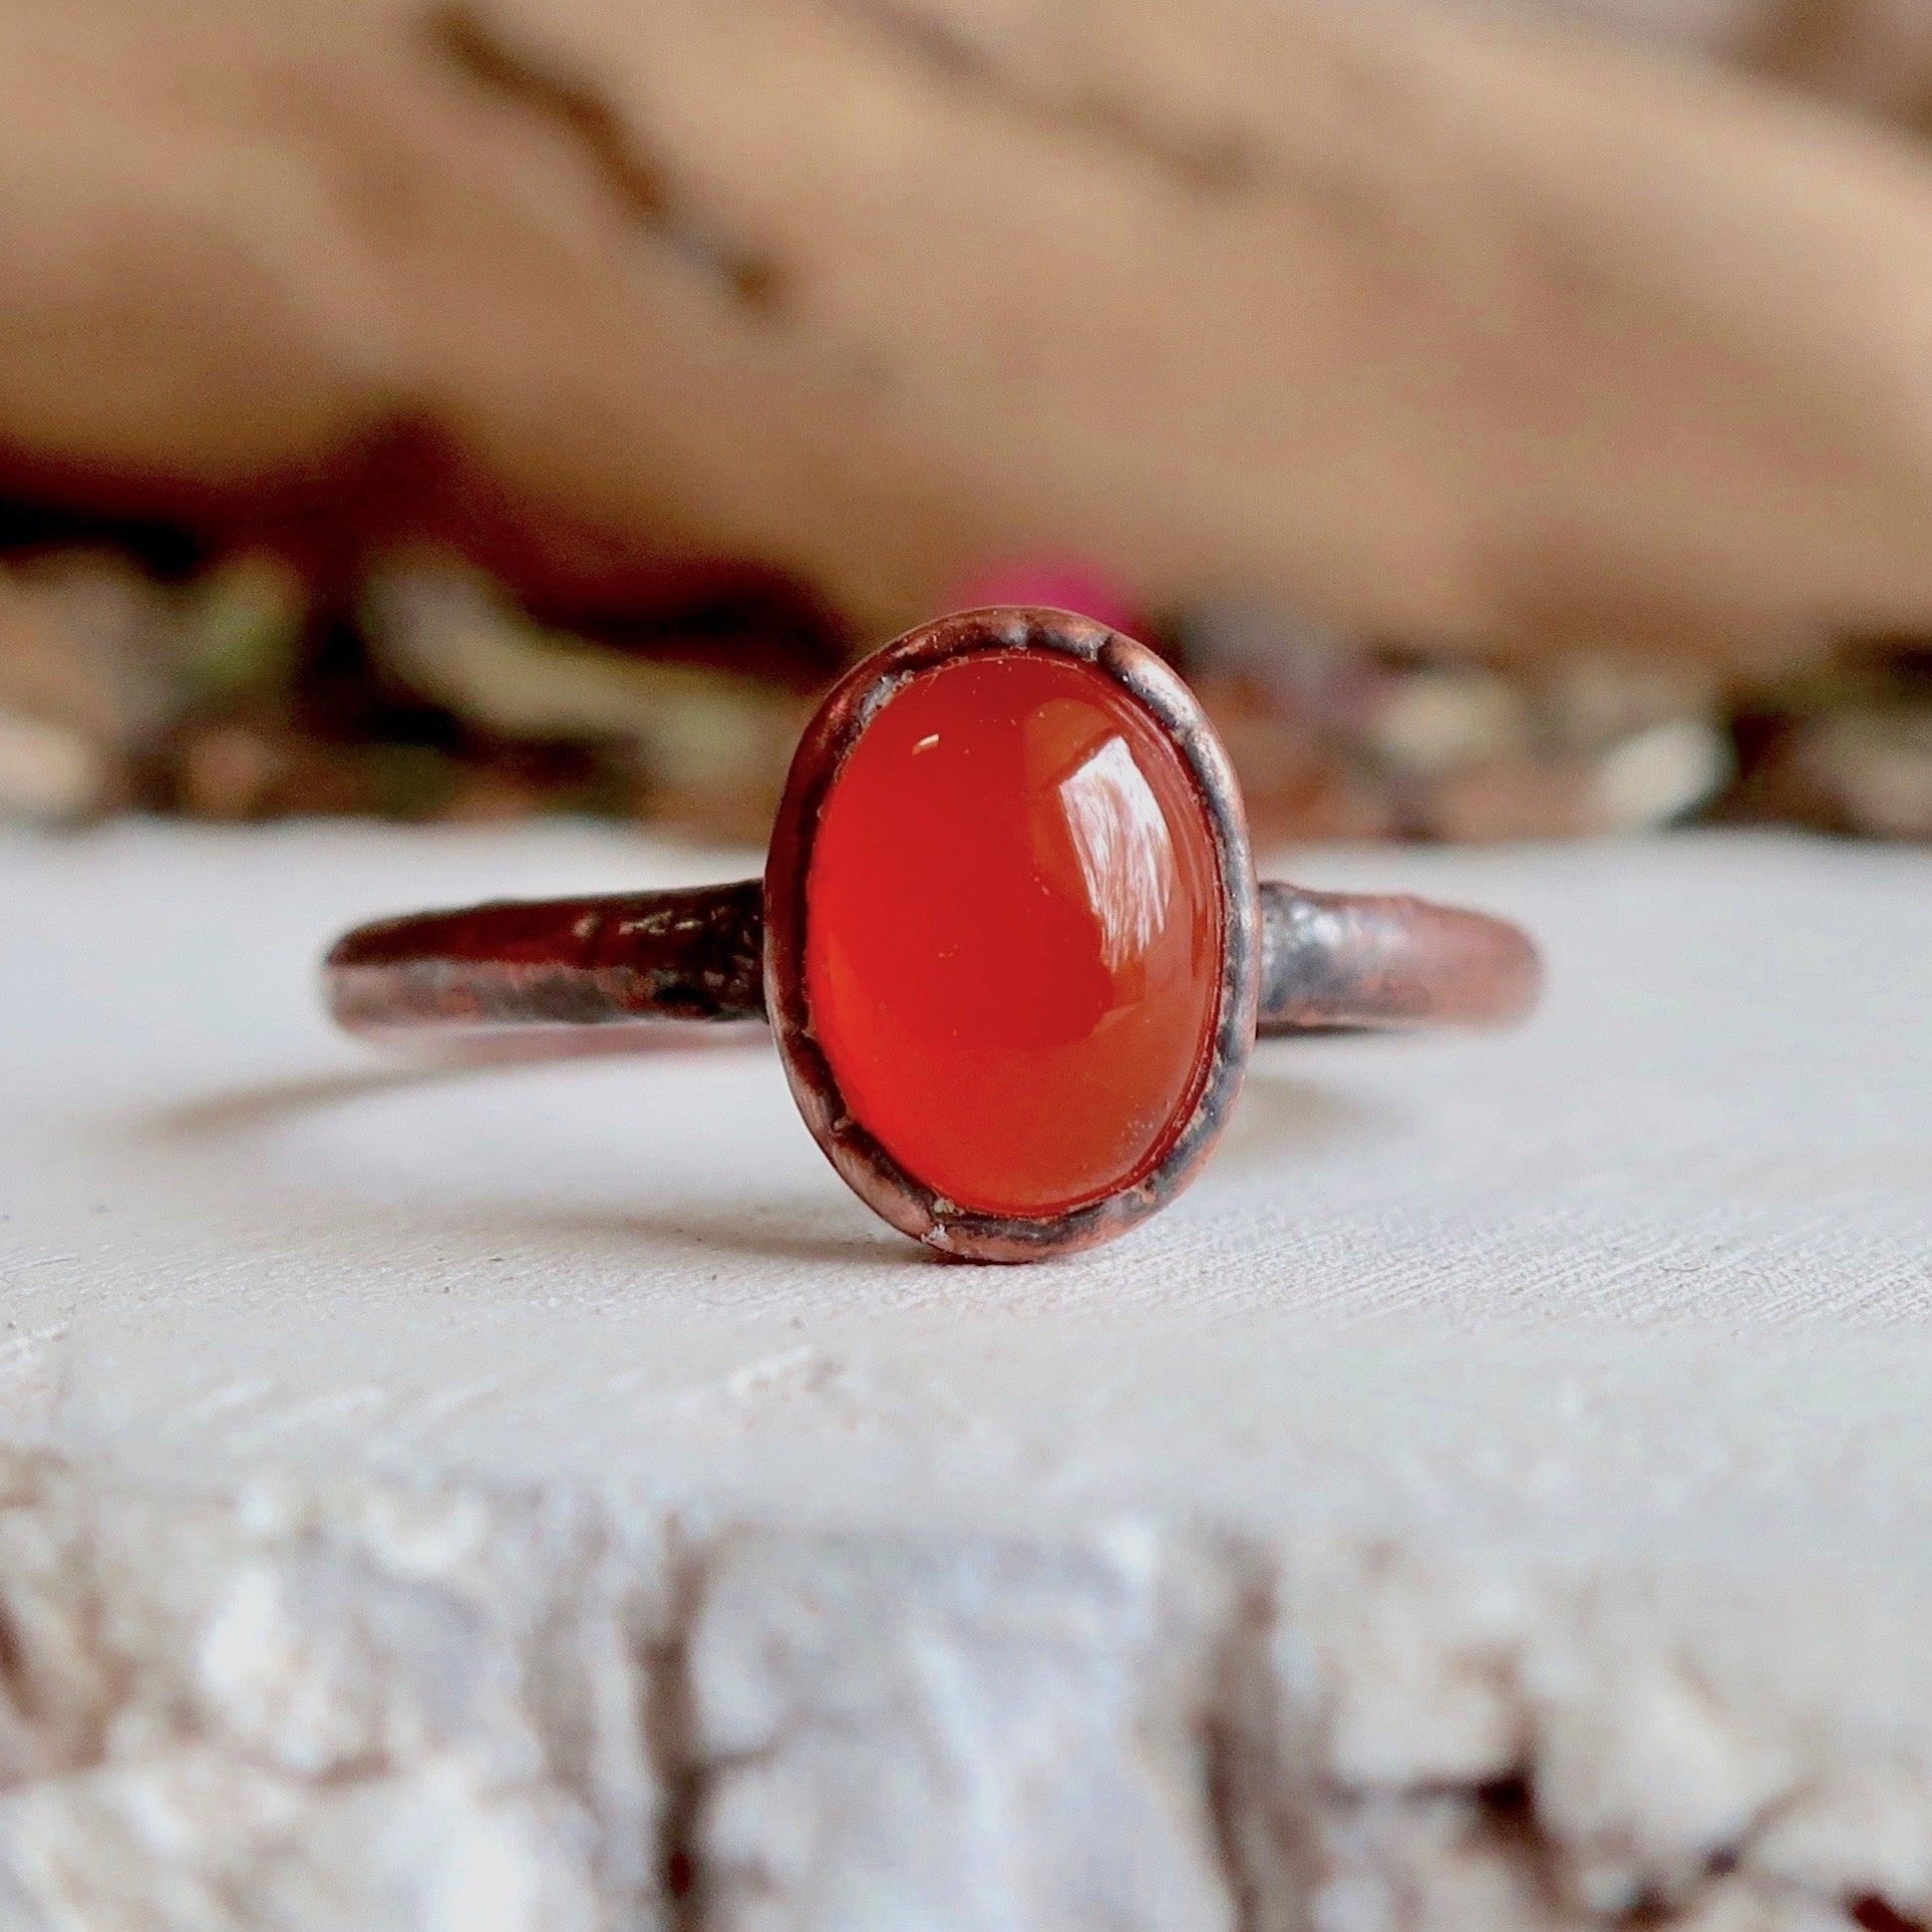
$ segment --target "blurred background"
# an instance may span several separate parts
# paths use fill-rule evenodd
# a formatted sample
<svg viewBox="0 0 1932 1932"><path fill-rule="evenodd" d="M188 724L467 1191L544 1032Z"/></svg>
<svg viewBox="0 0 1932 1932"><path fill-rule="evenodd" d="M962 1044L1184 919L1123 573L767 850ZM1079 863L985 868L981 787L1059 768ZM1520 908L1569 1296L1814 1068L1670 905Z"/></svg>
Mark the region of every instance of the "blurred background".
<svg viewBox="0 0 1932 1932"><path fill-rule="evenodd" d="M1179 662L1224 731L1262 838L1578 838L1714 820L1785 821L1880 838L1932 837L1932 0L1525 0L1497 9L1339 0L0 0L0 819L61 827L132 809L225 822L317 813L469 821L581 812L758 838L812 698L843 663L940 609L993 600L1066 604L1141 635Z"/></svg>

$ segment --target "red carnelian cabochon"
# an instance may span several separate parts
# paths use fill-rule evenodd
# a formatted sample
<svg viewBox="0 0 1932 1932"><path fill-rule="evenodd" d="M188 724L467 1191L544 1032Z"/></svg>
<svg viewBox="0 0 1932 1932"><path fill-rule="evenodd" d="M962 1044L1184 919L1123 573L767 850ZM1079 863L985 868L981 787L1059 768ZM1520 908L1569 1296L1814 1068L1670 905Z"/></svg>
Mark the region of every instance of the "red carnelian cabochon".
<svg viewBox="0 0 1932 1932"><path fill-rule="evenodd" d="M1214 835L1183 759L1158 724L1107 674L1060 654L1011 649L957 658L915 675L881 707L845 759L821 808L806 879L805 974L812 1025L851 1115L912 1177L967 1209L1022 1217L1059 1213L1136 1180L1158 1159L1200 1093L1219 1010L1224 920Z"/></svg>

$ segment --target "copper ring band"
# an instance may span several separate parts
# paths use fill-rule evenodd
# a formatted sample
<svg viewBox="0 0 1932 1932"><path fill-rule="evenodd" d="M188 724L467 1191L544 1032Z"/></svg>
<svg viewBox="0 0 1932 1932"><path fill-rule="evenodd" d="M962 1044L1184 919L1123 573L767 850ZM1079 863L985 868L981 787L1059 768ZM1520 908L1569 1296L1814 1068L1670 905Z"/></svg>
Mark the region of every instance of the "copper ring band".
<svg viewBox="0 0 1932 1932"><path fill-rule="evenodd" d="M341 939L326 960L327 998L338 1022L360 1035L387 1039L455 1030L512 1032L564 1027L650 1026L665 1021L729 1022L765 1019L763 881L730 884L555 901L494 903L461 911L414 915L364 926ZM1264 1036L1350 1028L1495 1025L1519 1018L1534 998L1538 972L1535 950L1521 930L1497 918L1406 897L1325 893L1264 881L1261 896L1261 984L1257 1031Z"/></svg>

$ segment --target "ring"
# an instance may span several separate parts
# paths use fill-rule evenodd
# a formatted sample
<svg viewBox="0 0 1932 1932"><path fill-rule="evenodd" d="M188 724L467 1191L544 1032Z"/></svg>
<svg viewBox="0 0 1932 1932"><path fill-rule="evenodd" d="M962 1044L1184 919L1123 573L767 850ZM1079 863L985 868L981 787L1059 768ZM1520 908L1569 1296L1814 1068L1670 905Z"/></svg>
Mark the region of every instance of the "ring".
<svg viewBox="0 0 1932 1932"><path fill-rule="evenodd" d="M1120 1235L1171 1200L1200 1169L1240 1089L1257 1035L1510 1022L1528 1012L1541 975L1533 942L1506 921L1404 897L1330 894L1255 879L1240 793L1221 743L1186 685L1153 652L1096 622L1055 610L998 608L957 613L916 629L859 664L825 697L794 756L762 881L415 915L358 928L328 954L326 992L336 1020L363 1037L768 1019L805 1126L841 1176L885 1221L944 1255L1013 1263L1085 1248Z"/></svg>

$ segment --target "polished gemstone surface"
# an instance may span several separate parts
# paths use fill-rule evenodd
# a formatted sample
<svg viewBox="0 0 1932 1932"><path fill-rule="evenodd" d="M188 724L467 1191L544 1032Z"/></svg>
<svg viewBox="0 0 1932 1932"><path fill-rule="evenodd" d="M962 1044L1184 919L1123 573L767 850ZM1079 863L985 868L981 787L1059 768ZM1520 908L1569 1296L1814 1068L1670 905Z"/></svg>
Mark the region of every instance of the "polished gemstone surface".
<svg viewBox="0 0 1932 1932"><path fill-rule="evenodd" d="M1149 1170L1188 1116L1202 1085L1219 1007L1224 920L1213 831L1182 758L1157 722L1106 674L1060 654L1011 649L958 658L916 675L883 705L846 758L822 807L806 880L805 980L813 1028L852 1115L909 1174L967 1209L1020 1216L1053 1214L1106 1195Z"/></svg>

